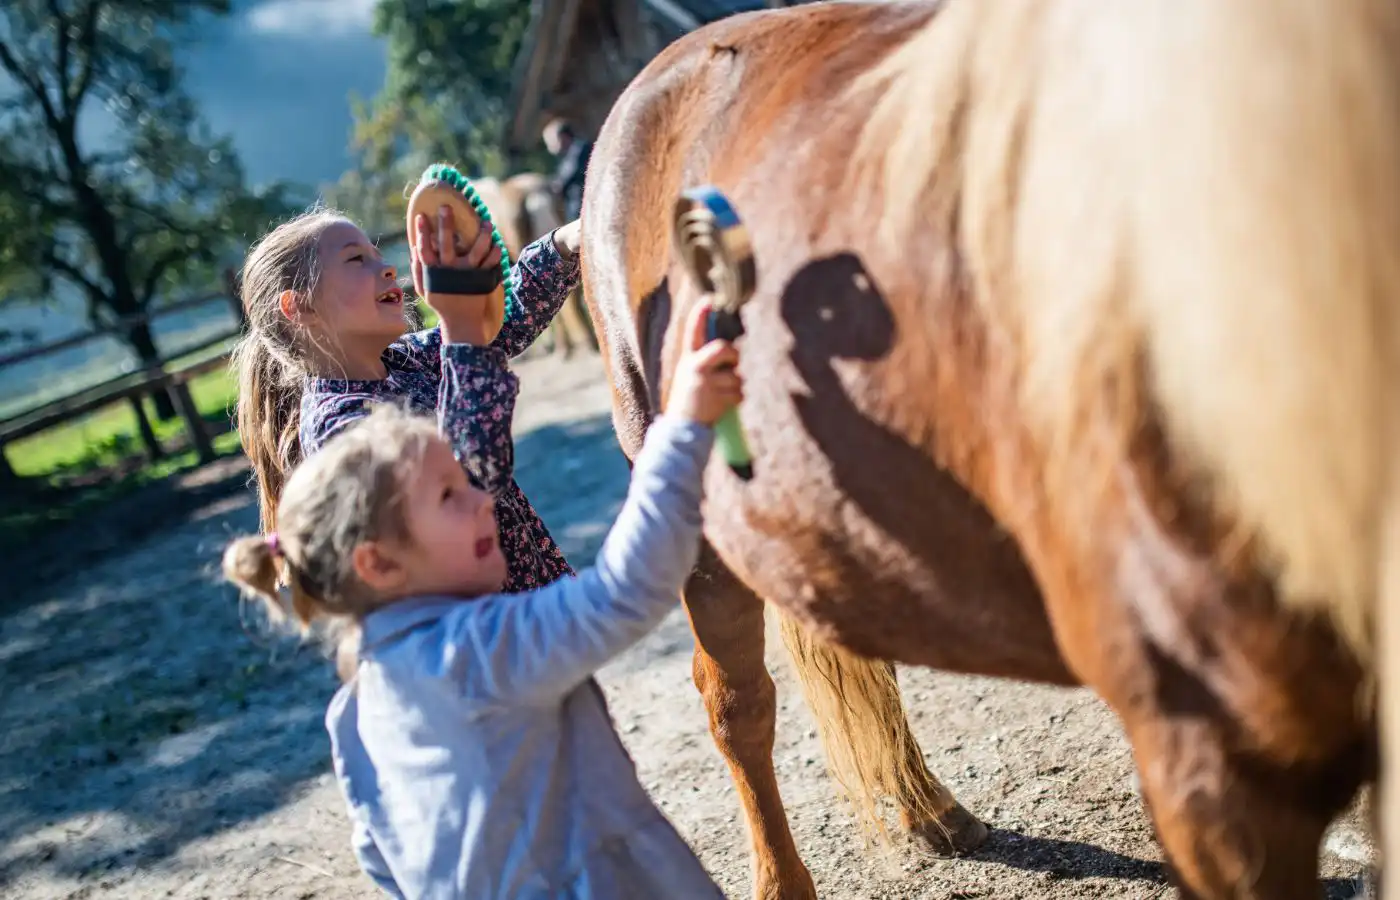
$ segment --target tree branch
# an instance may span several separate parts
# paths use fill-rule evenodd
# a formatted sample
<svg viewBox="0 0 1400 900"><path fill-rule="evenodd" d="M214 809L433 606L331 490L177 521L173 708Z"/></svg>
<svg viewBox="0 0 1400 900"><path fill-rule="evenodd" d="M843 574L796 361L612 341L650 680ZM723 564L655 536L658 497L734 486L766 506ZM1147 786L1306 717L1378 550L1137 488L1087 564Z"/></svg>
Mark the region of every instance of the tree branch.
<svg viewBox="0 0 1400 900"><path fill-rule="evenodd" d="M54 251L50 249L44 253L44 264L56 270L82 288L93 298L105 298L107 294L78 267L58 256Z"/></svg>
<svg viewBox="0 0 1400 900"><path fill-rule="evenodd" d="M44 86L38 75L29 73L14 54L9 45L0 39L0 67L10 74L18 83L25 87L40 105L47 124L56 137L62 133L60 121Z"/></svg>
<svg viewBox="0 0 1400 900"><path fill-rule="evenodd" d="M71 112L69 105L70 82L69 67L71 43L69 32L69 22L57 0L48 0L49 12L54 21L57 36L56 40L57 60L56 67L60 98L66 114Z"/></svg>
<svg viewBox="0 0 1400 900"><path fill-rule="evenodd" d="M148 271L143 283L139 301L142 308L148 308L153 298L160 279L171 267L188 258L192 255L187 247L177 247L169 249L155 260Z"/></svg>
<svg viewBox="0 0 1400 900"><path fill-rule="evenodd" d="M97 29L102 4L101 0L91 0L86 7L79 39L79 46L83 53L80 71L72 94L71 109L76 111L81 105L91 87L96 68L95 61L96 57Z"/></svg>

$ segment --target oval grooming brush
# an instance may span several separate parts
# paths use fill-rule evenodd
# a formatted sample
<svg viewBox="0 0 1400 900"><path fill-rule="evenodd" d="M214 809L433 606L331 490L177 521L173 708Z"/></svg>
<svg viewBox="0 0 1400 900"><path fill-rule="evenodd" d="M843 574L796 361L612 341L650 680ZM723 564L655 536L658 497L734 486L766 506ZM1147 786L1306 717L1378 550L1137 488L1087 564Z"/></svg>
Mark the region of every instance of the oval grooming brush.
<svg viewBox="0 0 1400 900"><path fill-rule="evenodd" d="M470 247L482 227L490 227L493 242L501 251L501 265L480 269L467 269L442 266L424 266L422 276L425 297L431 305L433 295L452 295L479 298L484 334L488 343L498 334L507 318L516 312L510 273L510 258L502 237L491 221L490 213L468 178L447 164L434 164L426 169L408 200L407 225L409 234L414 235L414 220L419 213L427 216L430 222L436 222L439 208L445 205L452 210L454 227L462 247Z"/></svg>

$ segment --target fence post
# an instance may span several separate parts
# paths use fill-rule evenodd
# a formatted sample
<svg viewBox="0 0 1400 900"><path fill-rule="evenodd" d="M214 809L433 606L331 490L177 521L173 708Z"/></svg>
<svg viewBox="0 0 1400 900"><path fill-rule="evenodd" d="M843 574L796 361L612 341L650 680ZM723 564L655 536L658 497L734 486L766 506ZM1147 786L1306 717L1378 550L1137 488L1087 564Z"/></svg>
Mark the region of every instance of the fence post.
<svg viewBox="0 0 1400 900"><path fill-rule="evenodd" d="M164 456L164 452L146 413L142 393L133 393L126 398L135 416L140 437L146 449L148 459L152 462L158 461Z"/></svg>
<svg viewBox="0 0 1400 900"><path fill-rule="evenodd" d="M194 401L187 381L182 377L177 376L172 387L172 392L190 435L192 444L196 451L200 463L211 463L215 458L213 446L203 419Z"/></svg>

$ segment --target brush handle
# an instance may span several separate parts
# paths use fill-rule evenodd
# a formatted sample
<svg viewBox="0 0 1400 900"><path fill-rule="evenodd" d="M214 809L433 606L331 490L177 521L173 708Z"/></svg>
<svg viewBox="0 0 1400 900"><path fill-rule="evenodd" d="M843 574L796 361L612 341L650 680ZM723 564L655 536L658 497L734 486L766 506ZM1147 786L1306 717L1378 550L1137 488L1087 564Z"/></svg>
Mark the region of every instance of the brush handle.
<svg viewBox="0 0 1400 900"><path fill-rule="evenodd" d="M752 458L737 405L724 414L714 425L716 446L725 462L740 479L747 481L753 478ZM712 309L708 315L706 324L707 340L718 340L735 341L744 331L743 324L737 313Z"/></svg>

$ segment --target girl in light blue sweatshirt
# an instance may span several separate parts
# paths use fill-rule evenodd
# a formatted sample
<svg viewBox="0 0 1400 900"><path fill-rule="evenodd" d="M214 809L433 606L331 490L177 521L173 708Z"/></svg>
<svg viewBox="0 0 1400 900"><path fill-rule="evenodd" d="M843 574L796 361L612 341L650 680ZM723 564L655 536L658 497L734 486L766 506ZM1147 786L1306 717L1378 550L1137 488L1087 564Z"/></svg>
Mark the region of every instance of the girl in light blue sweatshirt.
<svg viewBox="0 0 1400 900"><path fill-rule="evenodd" d="M451 446L433 423L390 406L378 407L294 471L280 499L277 534L235 540L223 557L226 577L304 627L326 624L357 648L353 677L333 696L327 716L336 773L349 807L355 853L367 874L393 897L485 900L723 898L695 856L647 795L613 726L592 673L649 633L673 608L698 553L702 475L713 444L712 426L741 396L736 349L723 341L704 343L704 308L691 317L666 412L653 424L635 464L629 495L593 567L529 592L501 593L507 573L489 493L472 487L458 458L472 448ZM443 421L449 439L462 432Z"/></svg>

